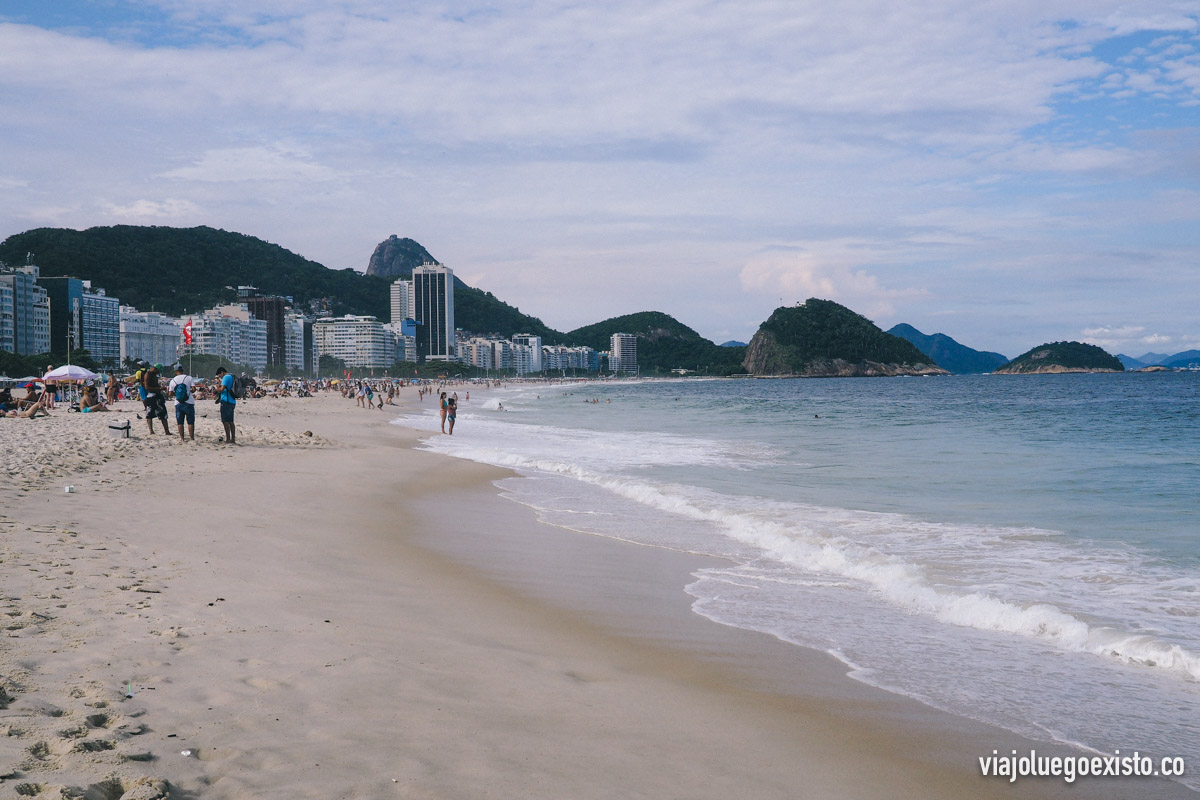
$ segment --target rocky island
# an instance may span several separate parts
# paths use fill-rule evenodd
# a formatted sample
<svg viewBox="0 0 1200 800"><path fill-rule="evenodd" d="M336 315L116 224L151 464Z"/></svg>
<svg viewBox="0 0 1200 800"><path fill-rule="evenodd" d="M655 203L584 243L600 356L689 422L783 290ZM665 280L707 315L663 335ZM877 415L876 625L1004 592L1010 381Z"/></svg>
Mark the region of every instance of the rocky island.
<svg viewBox="0 0 1200 800"><path fill-rule="evenodd" d="M1096 346L1078 342L1070 341L1043 344L1019 356L1007 364L995 370L996 374L1089 373L1096 372L1125 372L1124 366L1118 358Z"/></svg>
<svg viewBox="0 0 1200 800"><path fill-rule="evenodd" d="M868 319L832 301L811 298L804 303L791 307L780 307L764 322L749 343L743 363L745 370L753 376L790 377L872 377L914 375L944 375L949 373L935 365L910 342L884 332Z"/></svg>

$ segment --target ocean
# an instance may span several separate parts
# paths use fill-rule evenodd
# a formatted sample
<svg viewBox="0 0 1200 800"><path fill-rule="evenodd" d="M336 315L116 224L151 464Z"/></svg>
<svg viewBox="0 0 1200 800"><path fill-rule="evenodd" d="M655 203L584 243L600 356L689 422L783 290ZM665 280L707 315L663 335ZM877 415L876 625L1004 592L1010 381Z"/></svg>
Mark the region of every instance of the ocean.
<svg viewBox="0 0 1200 800"><path fill-rule="evenodd" d="M720 558L723 564L697 571L685 587L695 612L723 624L764 632L796 645L827 651L843 661L855 679L1035 738L1079 745L1097 751L1200 758L1200 562L1197 490L1200 486L1200 373L1177 373L794 380L691 380L512 386L462 404L454 437L432 436L424 446L437 452L512 468L522 476L498 482L505 496L531 507L550 526ZM396 422L436 432L432 402L423 414Z"/></svg>

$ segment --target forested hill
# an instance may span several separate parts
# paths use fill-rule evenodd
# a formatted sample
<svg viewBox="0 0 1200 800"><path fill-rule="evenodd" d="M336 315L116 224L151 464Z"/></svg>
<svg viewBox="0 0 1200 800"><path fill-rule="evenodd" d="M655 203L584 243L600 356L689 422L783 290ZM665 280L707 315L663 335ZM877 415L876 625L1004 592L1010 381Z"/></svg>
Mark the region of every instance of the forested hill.
<svg viewBox="0 0 1200 800"><path fill-rule="evenodd" d="M855 376L945 374L944 370L933 365L931 359L906 340L883 332L868 319L832 301L811 298L802 305L777 308L753 337L746 351L745 368L753 375L806 376Z"/></svg>
<svg viewBox="0 0 1200 800"><path fill-rule="evenodd" d="M11 236L0 244L0 261L21 266L30 252L43 275L88 279L124 304L178 316L236 300L237 285L256 285L263 293L291 296L303 310L309 301L328 297L333 314L370 314L385 322L390 320L390 280L357 272L352 269L332 270L282 247L251 236L207 227L177 228L158 226L116 226L85 229L39 228ZM462 328L480 333L537 333L550 343L561 341L563 335L487 293L456 282L456 322Z"/></svg>
<svg viewBox="0 0 1200 800"><path fill-rule="evenodd" d="M746 349L742 347L720 347L669 315L659 312L641 312L612 318L571 331L565 335L566 341L574 345L585 345L598 350L609 350L612 333L628 333L637 336L637 357L642 374L653 374L681 368L717 375L726 375L741 372L741 361Z"/></svg>
<svg viewBox="0 0 1200 800"><path fill-rule="evenodd" d="M1019 374L1081 372L1122 372L1126 369L1119 359L1097 346L1073 341L1063 341L1043 344L1028 351L995 371L998 374Z"/></svg>

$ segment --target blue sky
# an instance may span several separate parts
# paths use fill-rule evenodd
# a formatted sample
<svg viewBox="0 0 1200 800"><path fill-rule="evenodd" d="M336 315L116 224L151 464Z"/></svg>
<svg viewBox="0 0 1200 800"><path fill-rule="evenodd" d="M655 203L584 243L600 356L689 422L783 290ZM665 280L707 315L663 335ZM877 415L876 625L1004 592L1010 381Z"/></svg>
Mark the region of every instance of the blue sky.
<svg viewBox="0 0 1200 800"><path fill-rule="evenodd" d="M565 330L634 310L664 310L714 340L747 339L776 306L818 296L842 302L886 327L901 321L1012 357L1044 341L1076 338L1132 355L1200 347L1200 1L930 0L921 3L653 0L398 3L379 0L180 0L35 2L0 0L0 237L41 226L85 227L116 224L209 225L270 240L334 268L364 269L374 245L392 233L416 239L468 281Z"/></svg>

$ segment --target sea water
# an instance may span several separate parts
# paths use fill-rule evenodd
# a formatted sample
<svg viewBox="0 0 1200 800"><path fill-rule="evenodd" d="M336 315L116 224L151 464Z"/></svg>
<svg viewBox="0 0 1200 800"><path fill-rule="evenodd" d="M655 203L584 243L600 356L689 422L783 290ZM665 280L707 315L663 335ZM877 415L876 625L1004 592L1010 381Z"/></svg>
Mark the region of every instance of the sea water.
<svg viewBox="0 0 1200 800"><path fill-rule="evenodd" d="M1200 561L1197 496L1200 480L1200 373L795 380L694 380L514 386L490 393L487 402L461 403L454 437L434 435L425 445L433 451L514 468L522 477L499 482L506 496L532 507L551 525L607 537L719 557L723 565L698 571L686 588L699 615L834 654L865 682L1029 736L1080 745L1097 751L1182 756L1200 764ZM436 431L433 409L397 422Z"/></svg>

